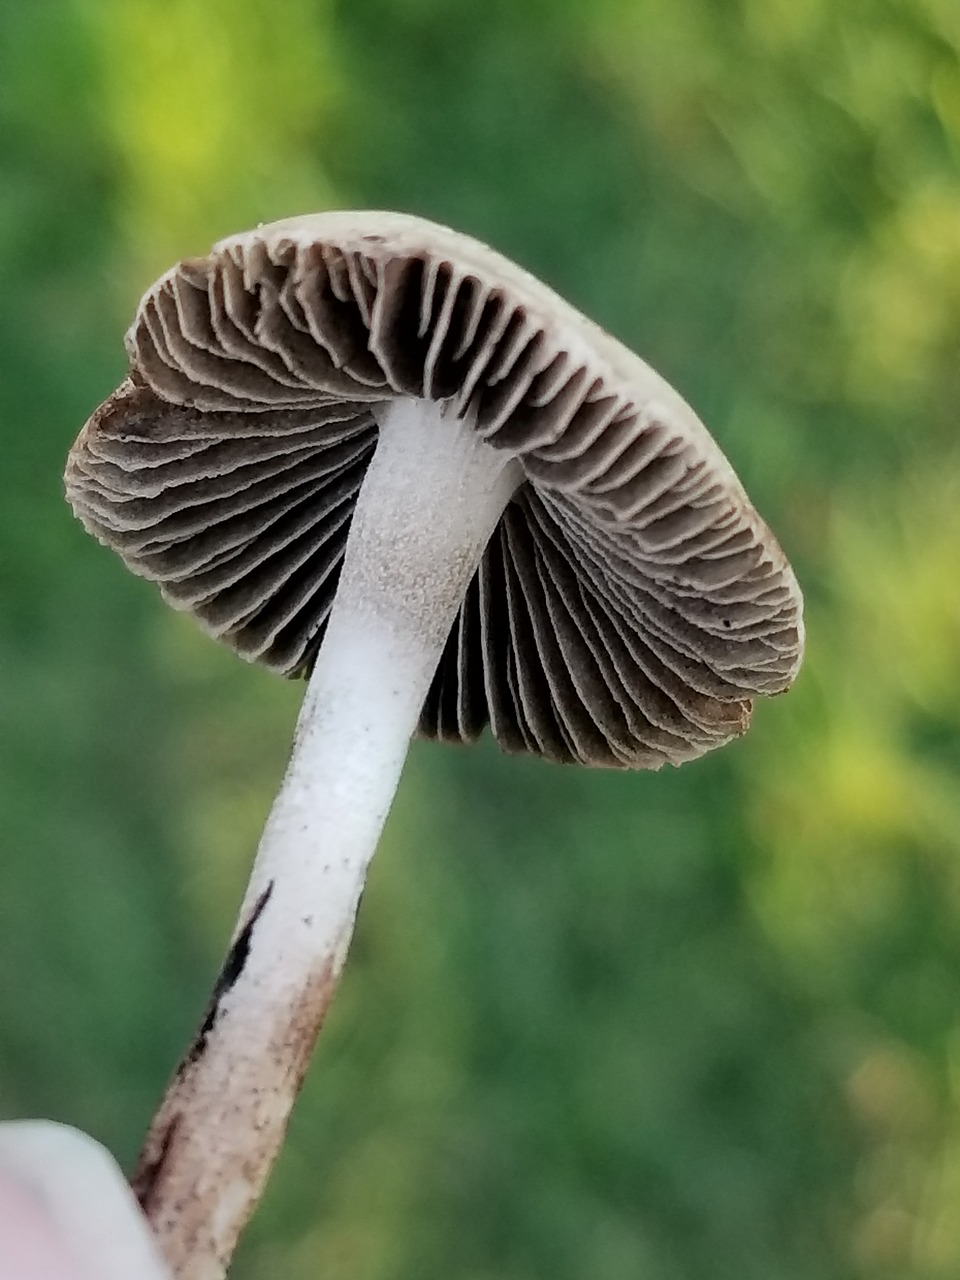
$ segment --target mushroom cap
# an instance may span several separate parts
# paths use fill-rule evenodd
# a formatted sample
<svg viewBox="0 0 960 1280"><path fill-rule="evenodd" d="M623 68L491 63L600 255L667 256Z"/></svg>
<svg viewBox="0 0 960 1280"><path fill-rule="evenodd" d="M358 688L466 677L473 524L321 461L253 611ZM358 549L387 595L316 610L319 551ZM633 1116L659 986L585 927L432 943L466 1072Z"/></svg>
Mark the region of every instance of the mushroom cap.
<svg viewBox="0 0 960 1280"><path fill-rule="evenodd" d="M181 261L147 291L127 336L131 374L89 420L68 456L67 497L84 526L138 574L157 582L164 597L244 656L290 676L309 672L324 635L355 499L377 440L372 408L397 395L451 402L489 444L518 458L524 478L493 534L458 612L422 712L420 732L447 741L473 741L487 725L503 749L598 766L648 768L692 759L746 730L754 696L784 692L797 673L803 650L802 597L784 553L751 505L732 468L691 408L654 370L527 272L474 239L417 217L383 212L332 212L282 221L222 240L206 257Z"/></svg>

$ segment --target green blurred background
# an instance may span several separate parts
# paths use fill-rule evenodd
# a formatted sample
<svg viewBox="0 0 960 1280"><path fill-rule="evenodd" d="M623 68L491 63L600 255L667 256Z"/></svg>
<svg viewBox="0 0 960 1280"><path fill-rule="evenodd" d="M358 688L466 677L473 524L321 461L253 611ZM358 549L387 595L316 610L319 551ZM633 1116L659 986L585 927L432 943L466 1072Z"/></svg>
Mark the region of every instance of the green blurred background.
<svg viewBox="0 0 960 1280"><path fill-rule="evenodd" d="M71 437L125 371L121 336L142 290L166 266L258 221L325 207L397 207L458 225L519 259L651 360L702 412L796 564L808 598L809 659L794 693L758 708L752 733L718 755L662 775L592 775L471 750L416 744L373 872L346 976L269 1192L236 1263L237 1280L955 1280L960 1270L960 6L954 0L136 0L2 0L0 33L0 1113L53 1115L92 1130L127 1162L210 990L264 815L284 764L299 691L222 652L81 532L62 502L60 472Z"/></svg>

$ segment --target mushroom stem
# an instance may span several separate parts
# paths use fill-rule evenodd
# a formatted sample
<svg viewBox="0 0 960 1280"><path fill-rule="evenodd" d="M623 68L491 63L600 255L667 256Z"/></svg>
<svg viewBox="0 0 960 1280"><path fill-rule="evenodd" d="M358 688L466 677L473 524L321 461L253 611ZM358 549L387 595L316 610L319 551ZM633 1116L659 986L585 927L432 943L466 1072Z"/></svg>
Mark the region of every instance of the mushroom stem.
<svg viewBox="0 0 960 1280"><path fill-rule="evenodd" d="M458 418L449 405L402 398L377 409L381 435L357 501L333 608L299 716L290 764L267 822L232 944L200 1030L184 1058L152 1123L134 1180L134 1187L177 1280L219 1280L266 1181L346 955L365 875L392 800L406 754L452 623L487 542L521 477L518 462L482 441L471 418Z"/></svg>

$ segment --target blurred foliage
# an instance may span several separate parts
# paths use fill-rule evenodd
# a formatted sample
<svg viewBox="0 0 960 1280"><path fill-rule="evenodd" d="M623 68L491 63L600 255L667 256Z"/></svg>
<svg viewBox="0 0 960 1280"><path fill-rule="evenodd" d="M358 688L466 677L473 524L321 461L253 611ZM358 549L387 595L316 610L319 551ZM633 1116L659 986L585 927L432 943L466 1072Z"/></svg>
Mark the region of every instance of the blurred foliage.
<svg viewBox="0 0 960 1280"><path fill-rule="evenodd" d="M218 651L80 532L61 501L61 462L74 433L123 372L122 333L142 289L157 272L231 230L310 208L388 206L424 213L487 238L549 280L662 369L703 413L797 564L808 595L809 662L795 692L758 710L752 734L714 758L659 776L586 775L475 751L416 746L371 879L348 971L268 1196L234 1270L238 1277L509 1280L948 1280L960 1273L960 727L960 9L954 0L451 0L8 0L0 17L0 1111L54 1115L92 1129L127 1161L205 999L286 750L298 692Z"/></svg>

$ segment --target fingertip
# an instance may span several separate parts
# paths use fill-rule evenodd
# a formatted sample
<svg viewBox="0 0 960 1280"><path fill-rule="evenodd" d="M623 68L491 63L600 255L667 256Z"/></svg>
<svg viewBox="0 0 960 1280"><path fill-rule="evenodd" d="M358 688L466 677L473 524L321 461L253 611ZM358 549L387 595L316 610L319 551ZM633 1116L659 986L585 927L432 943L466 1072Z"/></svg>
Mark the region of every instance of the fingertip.
<svg viewBox="0 0 960 1280"><path fill-rule="evenodd" d="M0 1186L6 1187L7 1219L0 1215L0 1232L19 1234L26 1240L35 1239L38 1220L45 1225L46 1255L41 1244L30 1244L42 1266L60 1265L60 1271L36 1271L37 1280L126 1280L169 1280L151 1233L116 1161L100 1143L75 1128L50 1121L31 1120L0 1124ZM32 1274L24 1269L23 1276L33 1280ZM14 1271L9 1280L21 1280ZM0 1280L7 1280L1 1265Z"/></svg>

